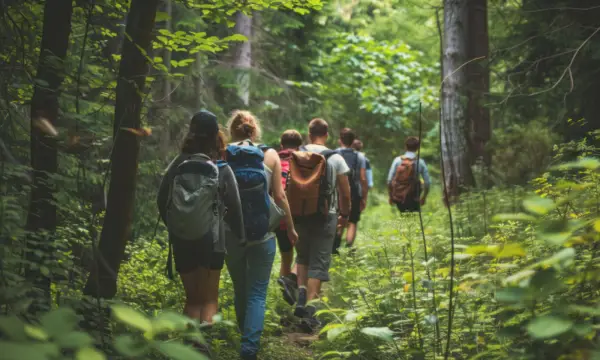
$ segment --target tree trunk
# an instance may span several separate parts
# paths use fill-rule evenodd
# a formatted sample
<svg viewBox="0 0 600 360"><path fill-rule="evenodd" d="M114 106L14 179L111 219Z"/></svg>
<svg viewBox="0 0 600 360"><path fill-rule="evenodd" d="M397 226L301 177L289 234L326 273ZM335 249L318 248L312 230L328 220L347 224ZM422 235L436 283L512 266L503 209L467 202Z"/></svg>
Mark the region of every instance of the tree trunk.
<svg viewBox="0 0 600 360"><path fill-rule="evenodd" d="M241 12L238 12L236 18L235 32L244 35L248 40L242 43L241 42L237 48L233 64L237 71L238 96L243 104L247 107L249 105L250 93L250 72L252 64L251 42L252 36L252 18Z"/></svg>
<svg viewBox="0 0 600 360"><path fill-rule="evenodd" d="M447 191L447 201L450 201L474 183L469 158L468 133L466 113L467 106L465 69L464 64L467 58L467 0L444 0L444 57L443 61L444 81L442 85L442 102L441 135L442 161L445 183Z"/></svg>
<svg viewBox="0 0 600 360"><path fill-rule="evenodd" d="M106 213L94 265L87 282L84 293L88 295L111 298L115 295L119 268L124 256L126 242L130 238L135 196L140 137L120 128L139 128L143 94L148 67L147 55L141 49L149 49L159 0L132 0L127 19L126 33L128 34L124 41L122 58L120 64L117 88L114 127L114 146L111 157L111 174Z"/></svg>
<svg viewBox="0 0 600 360"><path fill-rule="evenodd" d="M33 171L33 184L26 227L29 232L45 232L42 238L36 238L27 254L27 260L39 264L37 268L28 268L26 276L34 285L42 290L48 306L50 298L50 279L42 274L41 267L43 263L51 254L52 250L50 242L57 225L57 212L53 196L54 190L51 177L57 172L57 143L52 134L53 126L56 122L59 115L59 89L64 79L64 61L68 50L73 8L71 0L47 0L44 9L43 29L38 67L34 92L31 104L31 164Z"/></svg>
<svg viewBox="0 0 600 360"><path fill-rule="evenodd" d="M488 33L487 0L469 0L468 13L468 19L469 29L468 36L469 60L481 57L485 58L471 62L467 67L468 85L468 115L470 126L471 136L472 164L477 160L481 160L488 169L491 164L491 157L486 148L487 144L491 138L490 113L489 109L484 105L485 101L488 97L489 91L490 74L489 69L489 40Z"/></svg>
<svg viewBox="0 0 600 360"><path fill-rule="evenodd" d="M159 110L154 113L158 115L158 119L161 123L161 131L159 137L160 141L159 150L160 156L164 159L168 159L171 136L170 115L172 86L170 79L172 52L168 49L164 49L163 61L167 69L163 84L163 91L161 95L161 101L158 105ZM172 17L173 13L172 0L165 0L165 12L167 13L168 17L165 23L165 29L172 32Z"/></svg>

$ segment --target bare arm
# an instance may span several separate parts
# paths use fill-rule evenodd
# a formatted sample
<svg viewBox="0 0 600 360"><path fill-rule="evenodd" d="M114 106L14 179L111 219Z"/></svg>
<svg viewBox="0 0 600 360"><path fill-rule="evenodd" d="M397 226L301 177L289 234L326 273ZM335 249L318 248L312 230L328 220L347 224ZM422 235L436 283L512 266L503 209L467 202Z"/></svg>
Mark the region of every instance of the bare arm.
<svg viewBox="0 0 600 360"><path fill-rule="evenodd" d="M360 179L362 191L362 196L361 211L362 209L363 211L366 206L368 195L369 190L367 177L366 172L366 168L361 168L360 171Z"/></svg>
<svg viewBox="0 0 600 360"><path fill-rule="evenodd" d="M340 213L343 215L348 216L350 212L351 205L351 201L350 186L348 176L345 174L341 175L337 175L337 188L339 196Z"/></svg>

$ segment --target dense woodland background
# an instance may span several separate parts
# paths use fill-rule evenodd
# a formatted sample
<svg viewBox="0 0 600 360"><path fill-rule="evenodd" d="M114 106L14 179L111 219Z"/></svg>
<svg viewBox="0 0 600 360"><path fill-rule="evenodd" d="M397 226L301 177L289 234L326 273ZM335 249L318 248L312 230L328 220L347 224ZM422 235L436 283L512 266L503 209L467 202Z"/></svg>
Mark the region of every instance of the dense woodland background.
<svg viewBox="0 0 600 360"><path fill-rule="evenodd" d="M600 6L596 0L253 0L78 0L0 1L0 359L203 358L179 342L185 336L200 336L179 314L184 294L178 281L171 282L163 275L167 252L165 228L157 224L156 193L163 168L177 152L191 114L203 107L215 112L223 124L233 109L247 108L261 119L265 144L276 145L281 131L294 127L306 135L308 120L320 116L330 122L333 148L340 128L355 128L374 167L377 190L361 223L357 259L343 255L333 262L333 278L322 299L320 316L327 324L317 339L299 340L287 336L293 317L273 283L269 298L262 359L599 359L600 193L598 186L600 129ZM423 156L437 183L422 214L400 217L386 204L385 176L393 158L401 153L405 136L421 135ZM226 271L222 272L221 320L208 334L219 359L237 358L231 282Z"/></svg>

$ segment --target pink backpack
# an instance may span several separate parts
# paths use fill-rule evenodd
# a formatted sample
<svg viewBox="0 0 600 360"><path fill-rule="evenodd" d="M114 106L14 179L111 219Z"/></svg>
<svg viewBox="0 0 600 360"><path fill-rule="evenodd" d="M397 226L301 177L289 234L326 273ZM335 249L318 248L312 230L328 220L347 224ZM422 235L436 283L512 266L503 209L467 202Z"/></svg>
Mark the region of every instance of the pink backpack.
<svg viewBox="0 0 600 360"><path fill-rule="evenodd" d="M282 150L278 152L281 162L282 175L281 179L284 190L286 190L287 186L288 175L290 170L290 161L292 154L295 151L288 149ZM286 225L284 220L281 221L280 229L284 230L286 229Z"/></svg>

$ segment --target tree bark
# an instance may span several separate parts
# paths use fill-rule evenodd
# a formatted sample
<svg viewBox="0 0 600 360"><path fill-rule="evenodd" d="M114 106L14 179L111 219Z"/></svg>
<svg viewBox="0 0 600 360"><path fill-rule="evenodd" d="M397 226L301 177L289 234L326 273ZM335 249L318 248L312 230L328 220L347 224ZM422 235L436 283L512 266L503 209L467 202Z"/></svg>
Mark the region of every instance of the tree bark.
<svg viewBox="0 0 600 360"><path fill-rule="evenodd" d="M248 40L239 44L237 48L233 64L238 73L237 78L237 82L238 86L237 90L238 96L243 104L247 107L249 105L250 93L250 72L252 64L252 50L251 46L252 32L252 18L242 12L237 12L236 19L235 32L244 35Z"/></svg>
<svg viewBox="0 0 600 360"><path fill-rule="evenodd" d="M31 164L33 171L33 183L26 226L28 231L38 233L45 232L43 236L30 243L31 247L27 253L27 260L39 264L37 268L27 268L26 277L42 290L46 301L49 306L50 294L50 279L39 270L43 263L52 254L51 240L57 224L57 212L53 195L54 189L51 176L57 172L57 141L48 131L48 127L44 128L39 125L48 122L53 127L59 116L59 89L65 77L64 68L64 62L68 50L73 8L71 0L47 0L44 9L43 29L38 67L34 92L31 104Z"/></svg>
<svg viewBox="0 0 600 360"><path fill-rule="evenodd" d="M117 275L124 256L126 242L130 237L134 206L140 138L130 132L122 130L122 128L139 128L143 94L148 67L146 51L140 49L149 49L159 0L132 0L127 19L126 32L118 78L114 125L114 146L111 157L111 173L106 212L94 265L84 290L84 294L106 298L113 298L117 289Z"/></svg>
<svg viewBox="0 0 600 360"><path fill-rule="evenodd" d="M470 165L468 139L467 114L466 77L464 64L467 58L467 0L444 0L444 52L443 67L444 81L442 85L442 95L441 142L444 177L449 202L473 184L473 177Z"/></svg>
<svg viewBox="0 0 600 360"><path fill-rule="evenodd" d="M491 165L491 157L486 147L491 138L490 111L484 104L489 94L490 73L489 68L489 42L488 31L487 0L469 0L468 13L468 21L469 27L468 36L469 60L481 57L485 58L471 62L467 67L468 85L468 114L471 136L472 163L481 160L488 169Z"/></svg>

